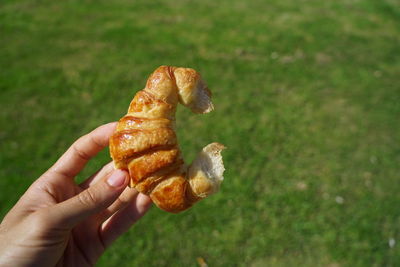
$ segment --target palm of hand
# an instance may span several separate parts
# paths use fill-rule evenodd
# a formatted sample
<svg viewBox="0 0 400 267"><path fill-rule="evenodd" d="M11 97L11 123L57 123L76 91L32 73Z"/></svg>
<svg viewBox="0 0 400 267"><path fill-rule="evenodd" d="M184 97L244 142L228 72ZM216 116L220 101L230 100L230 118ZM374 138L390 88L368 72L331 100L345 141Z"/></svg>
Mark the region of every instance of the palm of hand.
<svg viewBox="0 0 400 267"><path fill-rule="evenodd" d="M81 184L76 184L74 178L83 168L88 160L107 145L107 140L115 125L108 124L97 129L90 134L81 138L61 157L57 163L38 179L30 187L4 219L0 226L0 252L8 263L12 262L14 266L21 265L54 266L82 266L93 265L106 248L120 235L129 229L129 227L145 213L149 207L151 202L147 196L140 194L134 189L126 188L127 180L117 188L112 189L105 181L115 171L109 163ZM4 263L0 256L0 264Z"/></svg>
<svg viewBox="0 0 400 267"><path fill-rule="evenodd" d="M98 214L89 217L77 225L72 230L67 227L54 225L43 227L46 222L42 222L40 227L45 229L45 232L39 232L36 242L32 247L43 247L42 257L47 260L53 258L52 262L56 262L62 266L80 266L93 265L105 249L105 245L102 240L101 233L101 226L103 222ZM85 189L83 185L78 185L71 179L61 179L55 184L48 184L43 186L39 186L36 190L43 190L35 194L36 198L31 203L42 203L42 205L50 207L69 199L79 194ZM32 210L38 209L37 204L33 204Z"/></svg>

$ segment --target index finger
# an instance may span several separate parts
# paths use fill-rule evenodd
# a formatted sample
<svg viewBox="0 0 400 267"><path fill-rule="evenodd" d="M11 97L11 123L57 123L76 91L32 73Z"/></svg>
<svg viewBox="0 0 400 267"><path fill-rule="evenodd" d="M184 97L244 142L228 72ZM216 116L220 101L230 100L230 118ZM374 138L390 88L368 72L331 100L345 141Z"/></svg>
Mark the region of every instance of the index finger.
<svg viewBox="0 0 400 267"><path fill-rule="evenodd" d="M55 173L62 176L72 178L76 176L85 166L88 161L109 144L109 139L113 133L116 127L117 122L113 122L101 126L97 128L91 132L81 137L71 145L71 146L61 157L48 171Z"/></svg>

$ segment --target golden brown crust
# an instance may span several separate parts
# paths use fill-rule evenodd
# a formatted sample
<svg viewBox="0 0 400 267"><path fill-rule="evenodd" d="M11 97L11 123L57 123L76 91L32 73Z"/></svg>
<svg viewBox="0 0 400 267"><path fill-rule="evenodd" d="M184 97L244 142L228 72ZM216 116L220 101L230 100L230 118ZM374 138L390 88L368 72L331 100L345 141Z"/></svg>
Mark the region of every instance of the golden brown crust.
<svg viewBox="0 0 400 267"><path fill-rule="evenodd" d="M158 118L154 119L144 118L127 115L120 119L116 130L119 131L127 130L132 129L153 129L164 128L168 127L173 128L170 120L163 118Z"/></svg>
<svg viewBox="0 0 400 267"><path fill-rule="evenodd" d="M163 168L142 180L134 185L134 186L138 191L143 193L149 195L155 187L156 186L160 183L160 181L167 179L171 174L175 174L178 173L181 168L182 163L183 165L183 160L179 159L175 163Z"/></svg>
<svg viewBox="0 0 400 267"><path fill-rule="evenodd" d="M193 177L187 177L187 168L182 160L174 129L175 123L175 112L178 101L198 113L206 113L213 109L210 92L201 78L199 73L192 69L161 66L150 75L145 88L137 93L130 104L127 114L119 120L116 131L110 139L110 153L116 168L128 170L130 175L130 187L134 187L140 192L149 195L157 206L164 210L175 213L187 209L197 201L216 191L216 183L213 181L214 177L210 177L201 170L201 164L192 168Z"/></svg>
<svg viewBox="0 0 400 267"><path fill-rule="evenodd" d="M176 104L170 104L161 99L157 97L151 93L145 90L140 90L136 95L132 101L130 105L128 110L128 114L136 114L137 117L150 118L165 118L170 119L175 113Z"/></svg>
<svg viewBox="0 0 400 267"><path fill-rule="evenodd" d="M159 184L160 182L161 181L165 179L165 176L155 175L151 176L150 176L136 184L133 180L131 180L130 187L134 187L136 190L144 194L149 195L150 195L155 186Z"/></svg>
<svg viewBox="0 0 400 267"><path fill-rule="evenodd" d="M132 180L136 183L147 177L155 172L172 164L176 162L180 151L176 148L166 150L157 150L152 152L150 151L143 155L137 158L130 161L128 165L128 169Z"/></svg>
<svg viewBox="0 0 400 267"><path fill-rule="evenodd" d="M177 141L175 133L172 129L168 128L161 128L157 129L151 130L146 130L132 129L120 131L115 133L110 140L110 151L113 159L118 162L125 159L133 157L138 154L144 152L149 149L153 149L158 147L162 147L170 145L175 145Z"/></svg>
<svg viewBox="0 0 400 267"><path fill-rule="evenodd" d="M150 196L154 203L160 208L164 210L169 212L176 213L185 210L192 204L188 202L186 196L186 188L188 183L183 175L177 175L173 174L173 175L164 180L157 185L153 190Z"/></svg>

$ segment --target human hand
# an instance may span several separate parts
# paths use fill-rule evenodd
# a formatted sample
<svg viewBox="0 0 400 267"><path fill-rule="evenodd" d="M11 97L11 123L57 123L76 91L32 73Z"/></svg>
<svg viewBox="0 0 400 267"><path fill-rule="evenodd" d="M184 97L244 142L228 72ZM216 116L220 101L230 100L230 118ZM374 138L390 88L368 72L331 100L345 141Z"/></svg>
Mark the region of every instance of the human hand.
<svg viewBox="0 0 400 267"><path fill-rule="evenodd" d="M131 225L145 214L151 204L151 200L146 196L127 186L129 180L127 172L120 170L114 170L112 162L106 165L79 185L75 183L74 178L84 167L89 160L105 147L117 124L110 123L99 127L76 141L53 166L34 182L16 204L5 217L0 225L0 266L87 266L93 265L104 251L115 239L128 230Z"/></svg>

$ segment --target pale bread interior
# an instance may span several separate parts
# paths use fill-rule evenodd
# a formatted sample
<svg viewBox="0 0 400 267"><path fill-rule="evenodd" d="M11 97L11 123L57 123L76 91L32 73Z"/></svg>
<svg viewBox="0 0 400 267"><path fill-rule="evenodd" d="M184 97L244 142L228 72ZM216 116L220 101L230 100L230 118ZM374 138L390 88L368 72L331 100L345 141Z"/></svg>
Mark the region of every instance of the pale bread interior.
<svg viewBox="0 0 400 267"><path fill-rule="evenodd" d="M201 167L202 171L206 174L207 178L214 180L219 183L223 181L223 174L225 170L222 159L221 152L226 147L221 144L217 143L212 143L203 148L202 152L198 158L197 158Z"/></svg>
<svg viewBox="0 0 400 267"><path fill-rule="evenodd" d="M224 179L223 174L225 169L223 163L221 152L225 147L221 144L217 143L211 143L202 149L202 150L198 155L189 168L188 178L193 192L199 197L203 198L207 196L217 192L221 183Z"/></svg>
<svg viewBox="0 0 400 267"><path fill-rule="evenodd" d="M193 101L189 106L193 112L202 114L211 112L214 108L214 107L211 100L211 94L205 83L201 80L199 80L194 91L194 97Z"/></svg>

